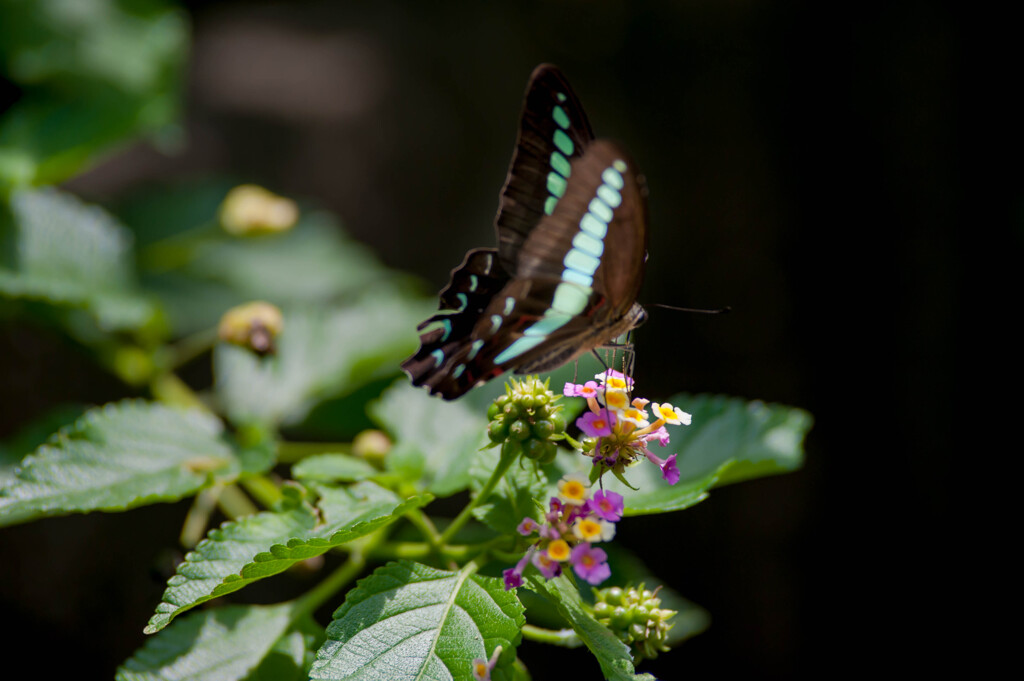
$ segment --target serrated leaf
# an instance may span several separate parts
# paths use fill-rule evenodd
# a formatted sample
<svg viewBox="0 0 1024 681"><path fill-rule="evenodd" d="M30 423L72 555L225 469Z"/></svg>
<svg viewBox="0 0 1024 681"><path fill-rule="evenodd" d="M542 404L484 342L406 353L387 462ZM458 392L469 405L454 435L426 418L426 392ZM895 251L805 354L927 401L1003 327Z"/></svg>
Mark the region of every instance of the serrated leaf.
<svg viewBox="0 0 1024 681"><path fill-rule="evenodd" d="M654 677L648 674L636 674L628 646L618 639L612 631L597 621L585 608L575 585L565 574L551 580L547 580L537 574L527 573L525 579L529 587L555 604L558 611L566 620L596 658L606 679L610 681L657 681Z"/></svg>
<svg viewBox="0 0 1024 681"><path fill-rule="evenodd" d="M327 630L327 640L319 652L311 672L311 678L325 680L394 681L428 679L473 680L471 666L473 659L488 659L497 646L503 646L492 679L507 680L524 623L523 609L513 592L505 592L501 580L472 574L468 568L453 573L403 561L381 567L351 590Z"/></svg>
<svg viewBox="0 0 1024 681"><path fill-rule="evenodd" d="M164 627L175 617L186 610L207 601L238 590L255 581L280 573L298 562L324 553L331 549L381 528L397 519L406 511L429 503L429 497L413 497L403 501L391 492L371 482L363 482L348 488L325 488L320 490L319 514L307 505L299 502L279 511L270 511L227 523L212 531L178 567L145 631L152 634Z"/></svg>
<svg viewBox="0 0 1024 681"><path fill-rule="evenodd" d="M423 313L422 306L394 296L382 296L375 300L365 300L358 307L340 308L288 308L284 310L284 330L278 340L278 350L274 357L261 358L240 348L222 344L215 349L214 364L217 396L230 418L236 422L294 423L304 417L312 407L322 400L349 392L370 381L394 373L400 360L415 348L415 325Z"/></svg>
<svg viewBox="0 0 1024 681"><path fill-rule="evenodd" d="M132 238L130 233L99 207L86 205L72 195L50 188L17 192L12 198L11 207L17 229L16 241L17 263L15 271L0 267L0 293L9 297L43 300L53 304L85 308L93 315L102 331L115 331L135 329L148 323L156 312L154 306L135 288L132 271Z"/></svg>
<svg viewBox="0 0 1024 681"><path fill-rule="evenodd" d="M351 455L338 453L328 453L306 457L292 467L292 474L296 479L325 482L336 481L349 482L367 479L381 473L365 460Z"/></svg>
<svg viewBox="0 0 1024 681"><path fill-rule="evenodd" d="M119 511L146 504L174 501L193 494L209 483L213 474L226 475L237 471L238 462L230 446L222 437L222 424L214 415L198 410L180 410L153 403L129 400L90 410L71 426L62 430L22 461L11 484L0 491L0 526L18 523L41 517L91 511Z"/></svg>
<svg viewBox="0 0 1024 681"><path fill-rule="evenodd" d="M150 639L117 670L116 681L233 681L246 678L249 673L256 669L289 628L293 614L293 603L271 606L231 606L190 614Z"/></svg>
<svg viewBox="0 0 1024 681"><path fill-rule="evenodd" d="M447 402L431 396L424 390L412 386L403 379L384 393L379 401L372 403L369 408L370 416L393 436L395 444L386 460L389 469L403 476L439 496L446 496L465 489L470 481L469 468L479 449L487 443L485 413L469 410L459 402Z"/></svg>

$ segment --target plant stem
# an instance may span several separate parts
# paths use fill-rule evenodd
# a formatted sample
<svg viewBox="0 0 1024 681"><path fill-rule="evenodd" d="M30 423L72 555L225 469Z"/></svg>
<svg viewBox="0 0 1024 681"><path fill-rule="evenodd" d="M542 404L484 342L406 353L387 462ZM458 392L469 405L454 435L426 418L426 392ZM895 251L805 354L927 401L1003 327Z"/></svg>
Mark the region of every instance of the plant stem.
<svg viewBox="0 0 1024 681"><path fill-rule="evenodd" d="M503 446L499 463L488 480L477 495L475 495L459 514L449 525L441 535L439 539L441 544L448 543L451 539L469 520L473 511L477 506L488 498L508 469L520 453L508 447L508 453Z"/></svg>
<svg viewBox="0 0 1024 681"><path fill-rule="evenodd" d="M442 545L441 536L431 519L419 509L414 509L406 514L406 518L415 526L420 530L433 552L439 551Z"/></svg>
<svg viewBox="0 0 1024 681"><path fill-rule="evenodd" d="M224 487L217 500L218 507L232 520L242 517L254 515L260 511L237 485L232 484Z"/></svg>
<svg viewBox="0 0 1024 681"><path fill-rule="evenodd" d="M189 549L194 548L202 538L206 531L210 515L217 504L220 495L225 487L220 484L215 484L214 486L201 490L196 496L186 516L179 539L182 546Z"/></svg>
<svg viewBox="0 0 1024 681"><path fill-rule="evenodd" d="M264 475L256 475L242 478L239 482L247 492L266 508L271 508L282 499L283 495L279 487Z"/></svg>
<svg viewBox="0 0 1024 681"><path fill-rule="evenodd" d="M570 629L552 630L543 628L528 624L525 624L522 629L522 634L525 639L562 647L571 648L579 647L583 644L581 640L574 630Z"/></svg>
<svg viewBox="0 0 1024 681"><path fill-rule="evenodd" d="M209 350L215 345L218 339L218 332L216 328L208 328L184 337L169 346L170 356L169 363L171 368L176 368L182 366L196 357Z"/></svg>
<svg viewBox="0 0 1024 681"><path fill-rule="evenodd" d="M207 406L191 388L174 373L167 371L155 375L150 383L150 391L159 402L173 406L195 408L210 411Z"/></svg>

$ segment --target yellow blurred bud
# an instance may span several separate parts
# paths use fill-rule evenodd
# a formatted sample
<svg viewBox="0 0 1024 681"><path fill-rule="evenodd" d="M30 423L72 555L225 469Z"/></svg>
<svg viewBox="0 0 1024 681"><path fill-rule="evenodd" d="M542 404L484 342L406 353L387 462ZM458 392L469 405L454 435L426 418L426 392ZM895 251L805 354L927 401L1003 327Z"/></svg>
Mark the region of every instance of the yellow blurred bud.
<svg viewBox="0 0 1024 681"><path fill-rule="evenodd" d="M229 192L220 206L220 221L224 229L229 233L235 236L273 233L286 231L294 226L299 216L299 210L295 201L275 194L261 187L254 185L240 185Z"/></svg>
<svg viewBox="0 0 1024 681"><path fill-rule="evenodd" d="M283 330L283 319L281 311L274 305L259 300L232 308L223 315L218 326L218 335L222 341L249 348L261 355L274 352L274 340Z"/></svg>
<svg viewBox="0 0 1024 681"><path fill-rule="evenodd" d="M379 459L384 457L391 448L391 443L386 434L379 430L368 429L361 432L356 436L353 442L353 453L357 456L369 459Z"/></svg>

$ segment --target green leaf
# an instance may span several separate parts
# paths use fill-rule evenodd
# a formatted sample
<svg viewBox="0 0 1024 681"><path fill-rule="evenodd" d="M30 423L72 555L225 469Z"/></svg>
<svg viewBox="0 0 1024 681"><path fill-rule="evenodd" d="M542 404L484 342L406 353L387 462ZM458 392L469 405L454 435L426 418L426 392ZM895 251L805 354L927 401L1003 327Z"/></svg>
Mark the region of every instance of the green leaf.
<svg viewBox="0 0 1024 681"><path fill-rule="evenodd" d="M320 650L311 672L311 679L362 679L366 680L437 679L473 680L471 666L473 659L488 659L497 646L502 646L502 652L492 675L493 679L508 680L524 621L523 609L513 593L505 591L501 580L472 574L469 567L457 572L442 571L418 564L402 561L381 567L351 590L327 630L327 641Z"/></svg>
<svg viewBox="0 0 1024 681"><path fill-rule="evenodd" d="M278 339L276 356L261 358L241 348L222 344L215 349L214 362L217 397L233 422L294 423L302 419L314 405L326 399L349 392L374 379L395 374L401 360L414 350L416 345L415 327L424 312L422 306L394 296L383 295L379 298L363 300L358 306L346 308L284 308L284 331Z"/></svg>
<svg viewBox="0 0 1024 681"><path fill-rule="evenodd" d="M225 309L253 300L266 300L282 307L300 306L325 308L358 306L363 298L403 297L411 282L408 276L386 269L366 247L347 236L331 214L317 210L304 212L295 226L286 233L252 238L232 237L215 225L217 204L210 205L214 189L197 186L195 195L174 192L175 204L169 206L155 197L148 201L167 218L166 213L178 214L185 225L195 222L200 211L207 211L205 227L199 224L191 232L172 234L142 248L141 259L147 287L162 299L177 333L191 333L216 325ZM127 215L146 238L156 216L151 217L145 206L136 205ZM227 187L218 187L219 201L226 195Z"/></svg>
<svg viewBox="0 0 1024 681"><path fill-rule="evenodd" d="M21 462L12 484L0 491L0 525L8 525L42 517L92 511L119 511L146 504L173 501L189 496L210 483L213 474L228 475L237 473L238 462L230 446L222 437L222 425L216 417L204 411L174 409L158 404L129 400L90 410L71 426L62 430Z"/></svg>
<svg viewBox="0 0 1024 681"><path fill-rule="evenodd" d="M211 532L179 565L145 631L152 634L164 627L175 617L186 610L207 601L238 590L255 581L280 573L298 562L313 557L384 527L411 509L429 503L429 497L413 497L403 501L391 492L371 482L362 482L347 489L320 488L319 513L301 501L291 503L281 510L264 512L225 524Z"/></svg>
<svg viewBox="0 0 1024 681"><path fill-rule="evenodd" d="M542 510L536 502L546 503L545 490L556 483L557 479L549 479L545 472L554 470L550 467L538 469L532 461L522 457L510 467L487 500L481 502L473 511L474 517L499 533L514 533L519 522L526 516L538 518ZM471 467L472 485L475 492L479 491L497 467L500 459L500 448L491 448L478 452Z"/></svg>
<svg viewBox="0 0 1024 681"><path fill-rule="evenodd" d="M231 606L194 613L177 621L171 626L150 639L116 671L116 681L232 681L245 678L265 659L289 628L293 615L293 603L271 606Z"/></svg>
<svg viewBox="0 0 1024 681"><path fill-rule="evenodd" d="M651 442L651 451L663 459L676 452L681 481L672 486L662 479L660 469L646 460L626 470L625 477L636 490L629 489L611 475L604 476L604 487L624 495L627 516L681 510L703 500L712 487L761 476L785 472L799 468L803 459L803 439L812 423L809 413L796 408L721 396L691 396L682 394L674 397L670 403L692 414L692 426L667 426L672 440L665 449Z"/></svg>
<svg viewBox="0 0 1024 681"><path fill-rule="evenodd" d="M465 489L470 481L469 469L479 449L488 442L486 435L486 418L484 412L471 410L458 401L448 402L429 395L424 389L416 388L403 379L384 393L380 400L371 404L369 410L371 417L392 435L395 443L386 460L389 469L403 476L439 496L446 496Z"/></svg>
<svg viewBox="0 0 1024 681"><path fill-rule="evenodd" d="M306 681L309 677L309 670L315 658L315 652L320 646L324 638L322 627L317 635L294 630L278 640L256 670L246 677L246 681Z"/></svg>
<svg viewBox="0 0 1024 681"><path fill-rule="evenodd" d="M575 586L566 574L548 581L537 574L526 573L525 580L531 589L542 595L555 604L558 611L566 620L596 658L606 679L610 681L656 681L653 676L648 674L636 675L629 648L615 636L613 632L596 620L586 609Z"/></svg>
<svg viewBox="0 0 1024 681"><path fill-rule="evenodd" d="M101 329L108 332L136 329L150 322L157 310L136 288L132 271L132 235L101 208L86 205L72 195L50 188L15 193L11 205L17 229L15 244L17 263L15 271L0 266L0 294L8 297L41 300L57 305L84 308L92 314Z"/></svg>
<svg viewBox="0 0 1024 681"><path fill-rule="evenodd" d="M20 97L0 118L0 187L61 182L119 142L134 136L164 131L177 115L179 78L187 47L187 20L181 9L157 0L91 0L87 11L82 11L81 4L57 0L0 3L0 74L19 84Z"/></svg>
<svg viewBox="0 0 1024 681"><path fill-rule="evenodd" d="M292 467L292 474L297 479L323 482L340 481L347 482L365 480L381 473L365 460L352 455L337 453L328 453L306 457Z"/></svg>

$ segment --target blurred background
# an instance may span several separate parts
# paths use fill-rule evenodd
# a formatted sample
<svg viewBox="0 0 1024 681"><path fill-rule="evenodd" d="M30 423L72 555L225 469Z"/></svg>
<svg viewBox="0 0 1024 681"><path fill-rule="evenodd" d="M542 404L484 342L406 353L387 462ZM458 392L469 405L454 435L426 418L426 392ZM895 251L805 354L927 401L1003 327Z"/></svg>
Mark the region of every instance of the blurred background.
<svg viewBox="0 0 1024 681"><path fill-rule="evenodd" d="M144 140L112 145L62 187L117 212L153 188L257 184L334 212L350 235L369 246L385 264L420 277L425 294L440 289L467 249L494 244L493 217L511 154L526 78L541 61L559 64L575 88L598 135L623 141L646 174L650 190L650 255L641 302L733 310L722 317L654 310L636 335L637 381L651 398L681 391L721 393L804 407L815 416L803 471L715 490L707 501L684 512L621 524L617 540L651 560L653 571L712 614L711 629L644 668L665 679L722 672L759 678L817 677L839 669L874 670L884 652L919 672L922 652L952 640L946 577L934 561L952 526L954 461L961 441L960 401L973 371L962 352L976 304L968 271L984 221L967 202L975 150L963 134L966 103L973 88L965 18L942 4L901 1L870 9L809 2L314 2L120 2L168 13L150 33L122 31L98 50L126 83L161 82L171 94L138 109L112 98L109 111L128 111ZM77 678L106 678L142 642L142 627L163 590L162 549L173 545L185 504L115 514L52 519L0 532L0 604L15 633L6 644L13 658L46 648L74 660ZM51 333L0 317L0 439L55 403L100 403L132 392ZM25 66L8 50L0 103L13 109L25 101ZM994 242L1019 249L1019 229L1001 231L1020 208L996 196ZM55 2L84 23L103 14L107 1ZM138 52L167 51L167 72L147 73ZM245 597L279 600L280 578L252 587ZM151 558L148 574L116 553L138 550ZM537 654L523 654L538 679L548 678ZM23 38L0 27L5 49ZM58 115L47 141L68 132ZM568 665L587 657L555 651ZM27 3L2 0L11 13ZM18 136L8 125L0 146Z"/></svg>

